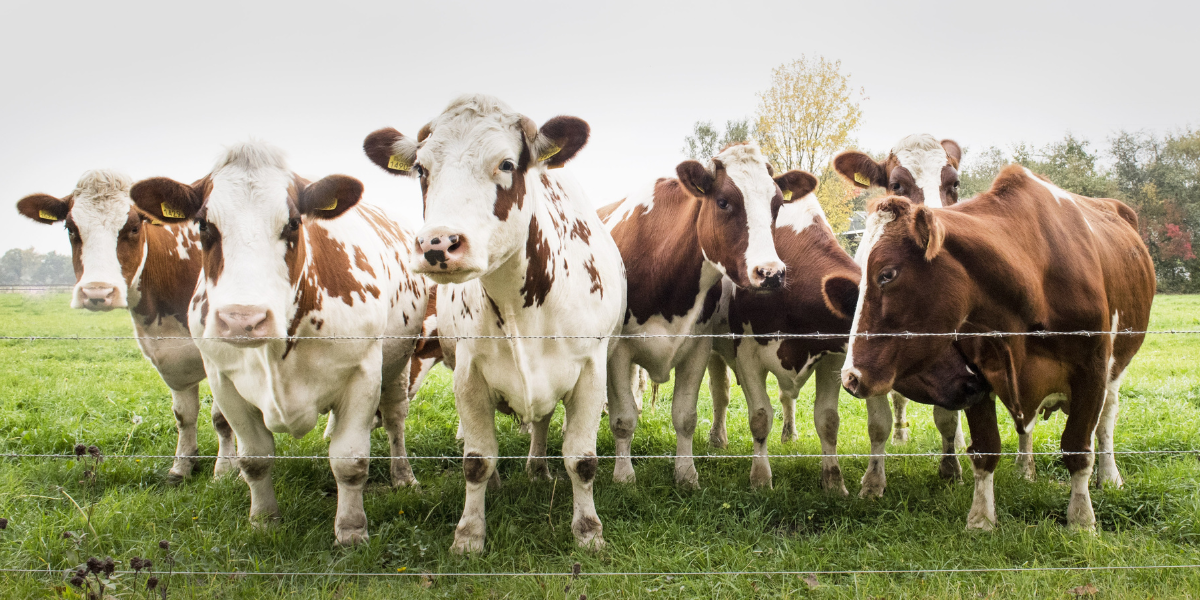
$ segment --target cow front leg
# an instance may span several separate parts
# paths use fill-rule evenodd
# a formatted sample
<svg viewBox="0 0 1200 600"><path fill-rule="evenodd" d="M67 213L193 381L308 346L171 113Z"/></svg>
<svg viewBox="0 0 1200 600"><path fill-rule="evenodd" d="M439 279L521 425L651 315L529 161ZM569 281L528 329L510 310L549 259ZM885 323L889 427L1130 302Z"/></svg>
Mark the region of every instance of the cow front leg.
<svg viewBox="0 0 1200 600"><path fill-rule="evenodd" d="M1033 431L1038 421L1035 417L1025 429L1023 433L1018 434L1018 454L1016 458L1017 469L1021 476L1029 481L1035 481L1036 477L1036 468L1033 453Z"/></svg>
<svg viewBox="0 0 1200 600"><path fill-rule="evenodd" d="M727 410L730 400L730 384L726 362L714 351L709 358L707 369L709 377L708 384L712 401L713 415L712 426L709 433L709 445L714 448L726 448L728 444L727 423Z"/></svg>
<svg viewBox="0 0 1200 600"><path fill-rule="evenodd" d="M991 531L996 525L996 517L993 477L1001 448L999 431L996 417L995 400L994 396L965 409L972 441L967 451L971 458L974 475L974 491L972 505L968 514L966 528Z"/></svg>
<svg viewBox="0 0 1200 600"><path fill-rule="evenodd" d="M711 351L708 344L700 343L698 349L694 351L676 367L674 388L672 398L672 420L676 435L675 483L686 488L699 488L699 480L693 456L694 451L693 440L698 417L697 412L698 395Z"/></svg>
<svg viewBox="0 0 1200 600"><path fill-rule="evenodd" d="M886 489L886 474L885 467L886 445L889 436L892 432L892 418L887 395L883 395L865 399L868 416L868 432L870 441L871 453L866 471L861 481L860 498L881 497Z"/></svg>
<svg viewBox="0 0 1200 600"><path fill-rule="evenodd" d="M815 427L820 441L823 455L821 462L821 484L824 491L844 496L849 496L844 481L837 458L837 444L840 421L838 406L839 393L841 389L840 372L844 359L844 355L830 356L823 357L816 365L815 390L813 413Z"/></svg>
<svg viewBox="0 0 1200 600"><path fill-rule="evenodd" d="M1098 487L1109 485L1119 488L1123 486L1123 480L1116 465L1114 451L1114 433L1119 411L1119 390L1120 382L1118 378L1108 384L1104 404L1096 430L1096 436L1097 446L1096 483Z"/></svg>
<svg viewBox="0 0 1200 600"><path fill-rule="evenodd" d="M546 458L548 430L553 416L553 411L542 419L532 422L531 439L526 466L526 471L531 481L544 480L549 480L551 477ZM564 430L568 423L564 418Z"/></svg>
<svg viewBox="0 0 1200 600"><path fill-rule="evenodd" d="M892 391L888 395L891 401L894 412L893 437L893 443L898 444L907 444L910 439L910 428L907 416L907 408L909 400L898 392Z"/></svg>
<svg viewBox="0 0 1200 600"><path fill-rule="evenodd" d="M749 424L753 441L753 454L750 475L751 487L772 487L773 479L767 442L773 423L773 409L765 384L766 372L755 360L738 356L738 377L747 403Z"/></svg>
<svg viewBox="0 0 1200 600"><path fill-rule="evenodd" d="M1096 520L1090 497L1089 485L1095 458L1092 445L1092 437L1097 428L1097 424L1106 401L1106 390L1104 379L1107 369L1099 365L1091 365L1092 369L1082 370L1074 375L1071 382L1071 411L1065 424L1061 442L1065 465L1071 475L1071 494L1067 512L1068 526L1088 530L1095 530Z"/></svg>
<svg viewBox="0 0 1200 600"><path fill-rule="evenodd" d="M602 533L603 527L595 508L593 494L593 485L598 469L596 450L597 429L604 403L606 379L602 362L594 361L584 367L575 388L564 401L566 424L563 447L564 462L572 485L573 497L572 531L579 546L592 550L601 550L605 544Z"/></svg>
<svg viewBox="0 0 1200 600"><path fill-rule="evenodd" d="M214 467L214 478L220 478L236 471L236 461L237 447L234 432L228 421L221 411L215 399L211 405L211 420L218 439L218 448L217 457Z"/></svg>
<svg viewBox="0 0 1200 600"><path fill-rule="evenodd" d="M248 485L251 499L250 520L256 526L263 526L277 521L280 515L271 475L275 443L273 435L264 423L261 411L243 398L229 380L218 374L208 379L214 398L214 406L219 406L220 413L228 422L237 438L238 466L242 478Z"/></svg>
<svg viewBox="0 0 1200 600"><path fill-rule="evenodd" d="M960 416L959 411L950 410L935 405L933 409L933 419L941 437L943 456L939 465L939 476L944 479L955 482L962 482L962 468L956 453L956 437L961 437Z"/></svg>
<svg viewBox="0 0 1200 600"><path fill-rule="evenodd" d="M197 423L199 411L199 386L196 384L182 390L171 389L173 411L177 426L177 443L174 462L167 475L167 482L171 484L178 483L191 476L195 462L195 457L199 452L197 440Z"/></svg>
<svg viewBox="0 0 1200 600"><path fill-rule="evenodd" d="M489 480L495 471L499 449L495 429L495 405L482 378L468 363L464 369L456 369L454 384L456 405L464 435L464 458L465 498L463 514L457 526L451 552L457 554L483 552L486 531L485 508L485 498Z"/></svg>
<svg viewBox="0 0 1200 600"><path fill-rule="evenodd" d="M370 454L370 436L380 395L379 372L358 374L347 387L340 405L333 408L334 426L330 434L329 459L338 489L337 508L334 526L336 543L340 546L352 546L367 542L369 537L367 520L363 505L363 492L367 480Z"/></svg>
<svg viewBox="0 0 1200 600"><path fill-rule="evenodd" d="M795 418L796 403L799 392L802 385L784 385L780 381L779 390L780 390L779 397L783 415L782 420L780 436L781 443L788 443L796 440L798 435Z"/></svg>
<svg viewBox="0 0 1200 600"><path fill-rule="evenodd" d="M632 370L634 366L624 345L615 341L617 345L608 361L607 370L607 393L610 429L613 435L616 456L612 480L617 483L635 483L636 476L632 466L631 451L632 439L637 426L639 415L632 393Z"/></svg>

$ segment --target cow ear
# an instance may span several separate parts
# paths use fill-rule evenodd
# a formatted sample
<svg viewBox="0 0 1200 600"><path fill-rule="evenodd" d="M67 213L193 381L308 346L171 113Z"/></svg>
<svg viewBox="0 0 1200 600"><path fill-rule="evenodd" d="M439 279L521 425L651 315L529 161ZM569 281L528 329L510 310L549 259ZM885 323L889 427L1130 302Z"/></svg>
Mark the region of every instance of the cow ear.
<svg viewBox="0 0 1200 600"><path fill-rule="evenodd" d="M850 320L855 313L859 292L858 282L842 275L829 275L823 280L822 291L827 308L838 318L844 320Z"/></svg>
<svg viewBox="0 0 1200 600"><path fill-rule="evenodd" d="M406 137L395 129L390 127L377 130L366 137L363 143L363 149L370 160L378 166L391 174L411 176L416 159L417 143Z"/></svg>
<svg viewBox="0 0 1200 600"><path fill-rule="evenodd" d="M791 170L778 177L774 178L774 180L781 190L783 195L784 202L788 202L800 199L806 196L815 190L818 184L816 177L807 172L799 170Z"/></svg>
<svg viewBox="0 0 1200 600"><path fill-rule="evenodd" d="M52 224L65 219L71 207L72 196L69 195L61 199L45 194L33 194L20 199L17 204L17 209L20 213L28 218L41 223Z"/></svg>
<svg viewBox="0 0 1200 600"><path fill-rule="evenodd" d="M954 140L946 139L939 142L946 152L952 166L956 169L958 169L961 162L962 154L961 148Z"/></svg>
<svg viewBox="0 0 1200 600"><path fill-rule="evenodd" d="M939 253L943 246L945 235L945 227L930 208L923 205L914 206L912 230L919 246L925 249L925 261L931 261Z"/></svg>
<svg viewBox="0 0 1200 600"><path fill-rule="evenodd" d="M532 154L536 157L538 162L543 162L547 168L558 168L564 166L588 141L590 134L590 127L586 121L575 117L567 116L559 116L551 119L542 125L538 131L532 146Z"/></svg>
<svg viewBox="0 0 1200 600"><path fill-rule="evenodd" d="M900 196L885 196L878 198L870 203L867 208L867 214L870 215L877 212L888 212L892 214L894 218L898 218L906 214L914 207L908 198Z"/></svg>
<svg viewBox="0 0 1200 600"><path fill-rule="evenodd" d="M364 188L363 184L357 179L346 175L330 175L320 180L302 187L298 192L298 210L304 215L324 219L336 218L358 203L361 198Z"/></svg>
<svg viewBox="0 0 1200 600"><path fill-rule="evenodd" d="M190 186L165 177L157 177L140 181L131 188L130 197L138 208L152 218L167 223L176 223L189 220L200 210L211 187L210 180L206 177L196 182Z"/></svg>
<svg viewBox="0 0 1200 600"><path fill-rule="evenodd" d="M839 174L859 188L867 189L873 186L880 187L887 187L887 174L882 166L866 154L856 151L846 151L838 155L834 160L834 165Z"/></svg>
<svg viewBox="0 0 1200 600"><path fill-rule="evenodd" d="M698 161L690 160L678 164L676 170L678 178L688 192L699 199L712 193L715 181L715 175Z"/></svg>

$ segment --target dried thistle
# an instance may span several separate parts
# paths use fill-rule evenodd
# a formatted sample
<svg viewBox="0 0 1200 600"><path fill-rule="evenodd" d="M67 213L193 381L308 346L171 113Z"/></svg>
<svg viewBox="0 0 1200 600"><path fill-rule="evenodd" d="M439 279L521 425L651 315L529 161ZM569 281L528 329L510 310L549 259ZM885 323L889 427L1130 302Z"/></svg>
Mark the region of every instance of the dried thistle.
<svg viewBox="0 0 1200 600"><path fill-rule="evenodd" d="M81 443L75 445L74 452L76 457L82 457L87 451L87 446Z"/></svg>

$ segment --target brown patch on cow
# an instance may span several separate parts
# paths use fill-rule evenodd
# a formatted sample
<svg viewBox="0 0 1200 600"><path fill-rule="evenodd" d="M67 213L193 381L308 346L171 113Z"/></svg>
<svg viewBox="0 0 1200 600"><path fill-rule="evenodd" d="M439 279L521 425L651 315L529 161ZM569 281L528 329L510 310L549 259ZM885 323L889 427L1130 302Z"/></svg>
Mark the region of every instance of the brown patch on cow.
<svg viewBox="0 0 1200 600"><path fill-rule="evenodd" d="M272 459L264 458L255 458L239 457L237 462L244 477L247 481L256 481L269 476L272 464Z"/></svg>
<svg viewBox="0 0 1200 600"><path fill-rule="evenodd" d="M359 246L355 245L354 248L354 257L355 265L360 271L364 271L372 277L375 277L375 273L369 262L366 255Z"/></svg>
<svg viewBox="0 0 1200 600"><path fill-rule="evenodd" d="M498 306L492 297L485 292L485 296L493 313L496 318L496 325L501 328L505 325L505 320Z"/></svg>
<svg viewBox="0 0 1200 600"><path fill-rule="evenodd" d="M311 259L309 267L309 277L315 277L313 284L323 290L329 297L341 299L346 305L353 306L356 294L360 302L366 302L366 291L361 281L355 278L350 269L350 258L344 244L329 237L328 232L318 223L308 223L305 227L308 242L311 246ZM374 295L378 299L378 289Z"/></svg>
<svg viewBox="0 0 1200 600"><path fill-rule="evenodd" d="M598 469L598 459L592 452L587 452L582 459L577 461L575 470L580 479L585 483L590 483L594 478Z"/></svg>
<svg viewBox="0 0 1200 600"><path fill-rule="evenodd" d="M572 525L572 529L577 537L586 539L595 534L599 534L602 529L602 524L595 518L590 516L586 516L581 518Z"/></svg>
<svg viewBox="0 0 1200 600"><path fill-rule="evenodd" d="M206 293L205 291L202 296L202 299L200 307L200 322L203 328L206 324L206 321L209 309L209 304Z"/></svg>
<svg viewBox="0 0 1200 600"><path fill-rule="evenodd" d="M766 433L771 425L770 420L765 409L760 409L750 416L750 428L755 441L760 444L766 443Z"/></svg>
<svg viewBox="0 0 1200 600"><path fill-rule="evenodd" d="M525 177L527 171L529 156L527 149L523 149L517 166L512 173L512 184L507 190L497 184L496 188L497 194L493 210L494 215L502 221L506 221L514 205L519 209L523 208L523 204L526 193Z"/></svg>
<svg viewBox="0 0 1200 600"><path fill-rule="evenodd" d="M711 286L706 294L701 313L697 322L703 323L707 323L715 313L719 301L722 294L722 287L721 282L720 280L712 286Z"/></svg>
<svg viewBox="0 0 1200 600"><path fill-rule="evenodd" d="M585 244L589 244L591 233L590 227L586 221L582 219L576 219L573 224L570 233L572 238L578 239Z"/></svg>
<svg viewBox="0 0 1200 600"><path fill-rule="evenodd" d="M464 458L464 475L468 483L480 484L486 481L488 466L487 462L478 452L469 452Z"/></svg>
<svg viewBox="0 0 1200 600"><path fill-rule="evenodd" d="M588 274L592 285L588 292L593 293L599 293L602 298L604 290L600 275L594 261L594 256L589 255L588 259L584 263L584 267Z"/></svg>
<svg viewBox="0 0 1200 600"><path fill-rule="evenodd" d="M232 429L227 420L221 412L213 412L211 419L214 428L222 439L228 439L229 436L233 434Z"/></svg>
<svg viewBox="0 0 1200 600"><path fill-rule="evenodd" d="M554 257L549 245L542 232L537 217L530 220L526 248L526 255L529 261L526 271L524 284L520 291L525 297L524 307L541 306L553 285L556 277Z"/></svg>
<svg viewBox="0 0 1200 600"><path fill-rule="evenodd" d="M185 223L162 226L152 226L147 223L142 223L137 241L129 244L125 253L121 252L123 244L119 243L118 257L127 281L131 283L138 263L145 261L137 286L140 297L137 305L131 308L131 313L142 320L145 326L161 322L165 318L174 318L186 326L189 303L207 302L207 294L202 294L200 299L192 299L202 264L199 238L192 227ZM178 253L181 244L188 255L186 259ZM140 256L143 239L146 247L146 257Z"/></svg>

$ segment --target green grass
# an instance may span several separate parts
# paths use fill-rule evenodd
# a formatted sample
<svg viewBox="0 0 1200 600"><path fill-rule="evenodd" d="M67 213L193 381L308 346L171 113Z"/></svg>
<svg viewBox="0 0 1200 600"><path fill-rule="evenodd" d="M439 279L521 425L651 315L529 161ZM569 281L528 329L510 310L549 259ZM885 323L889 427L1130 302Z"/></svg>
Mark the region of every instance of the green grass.
<svg viewBox="0 0 1200 600"><path fill-rule="evenodd" d="M565 572L577 561L585 572L786 571L1130 565L1200 563L1200 465L1194 455L1136 455L1117 458L1127 485L1092 493L1101 532L1095 535L1066 530L1067 476L1057 456L1038 457L1038 482L1020 480L1009 457L1002 460L995 479L999 525L991 534L963 530L971 496L969 463L962 459L968 482L959 486L939 481L934 458L889 458L887 493L878 501L856 499L865 459L842 460L851 499L828 497L820 491L817 459L775 459L773 490L751 491L748 459L698 459L702 489L677 491L670 459L636 460L637 486L611 484L611 461L602 461L595 496L608 548L595 555L576 549L570 529L570 487L565 481L529 483L520 460L501 461L502 490L488 493L487 554L464 560L448 553L463 501L463 475L458 461L417 461L420 490L387 487L386 463L373 460L365 507L370 523L370 544L350 551L332 548L336 488L326 460L279 461L274 476L284 521L268 531L249 526L249 494L239 478L211 479L212 460L202 461L194 478L174 488L163 482L170 460L105 460L93 482L84 477L87 461L0 458L0 516L9 518L8 530L0 531L0 568L45 569L41 575L0 573L0 598L54 597L66 585L63 572L92 555L159 557L158 540L170 539L178 570L321 572ZM170 597L433 598L645 598L1072 597L1070 589L1092 583L1101 597L1200 598L1200 573L1183 570L824 576L812 591L799 576L757 576L467 577L403 578L208 576L174 577ZM176 437L167 389L132 341L0 341L0 453L67 453L76 443L95 444L107 454L172 454ZM1118 449L1200 449L1200 335L1151 336L1124 381ZM90 314L68 310L65 295L0 295L0 335L130 335L126 313ZM459 454L449 373L439 368L414 403L408 429L409 452L421 455ZM644 414L633 446L635 454L670 454L674 449L669 403L661 400ZM727 451L706 448L710 399L703 393L697 453L742 454L751 451L743 399L735 389ZM1200 329L1200 297L1159 296L1151 328ZM843 394L841 452L869 452L861 402ZM811 385L798 402L799 441L782 446L775 426L772 453L819 453L811 417ZM890 451L931 452L940 448L928 407L912 407L913 442ZM281 455L325 454L320 427L301 440L278 436ZM1055 451L1064 420L1060 412L1035 430L1035 449ZM523 455L528 443L509 419L499 418L502 454ZM200 452L213 455L217 442L207 418L210 396L202 389ZM600 432L600 454L612 454L613 442L605 421ZM380 429L371 437L375 455L387 455L386 439ZM1005 452L1017 449L1012 427L1003 427ZM551 453L562 451L557 424L551 428ZM92 513L89 524L65 495ZM564 479L561 462L551 466ZM126 587L117 597L135 597Z"/></svg>

